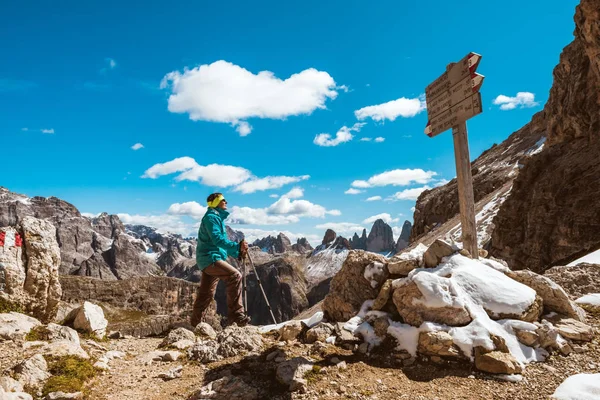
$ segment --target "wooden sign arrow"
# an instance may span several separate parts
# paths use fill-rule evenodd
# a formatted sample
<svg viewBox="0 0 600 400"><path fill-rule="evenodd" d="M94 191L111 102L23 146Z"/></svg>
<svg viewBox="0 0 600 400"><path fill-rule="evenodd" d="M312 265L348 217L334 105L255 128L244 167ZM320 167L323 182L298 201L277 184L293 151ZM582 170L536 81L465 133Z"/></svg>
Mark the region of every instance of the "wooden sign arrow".
<svg viewBox="0 0 600 400"><path fill-rule="evenodd" d="M449 89L463 79L464 79L475 72L481 59L481 55L472 52L456 63L451 65L448 70L426 88L425 92L427 101L431 101Z"/></svg>
<svg viewBox="0 0 600 400"><path fill-rule="evenodd" d="M451 87L449 91L444 92L431 101L427 101L427 111L429 120L431 120L438 115L452 107L452 106L461 102L461 101L479 91L484 80L484 76L473 72L472 76L468 76Z"/></svg>
<svg viewBox="0 0 600 400"><path fill-rule="evenodd" d="M482 112L481 93L475 93L447 110L430 119L425 129L425 133L430 137L433 137L453 127Z"/></svg>

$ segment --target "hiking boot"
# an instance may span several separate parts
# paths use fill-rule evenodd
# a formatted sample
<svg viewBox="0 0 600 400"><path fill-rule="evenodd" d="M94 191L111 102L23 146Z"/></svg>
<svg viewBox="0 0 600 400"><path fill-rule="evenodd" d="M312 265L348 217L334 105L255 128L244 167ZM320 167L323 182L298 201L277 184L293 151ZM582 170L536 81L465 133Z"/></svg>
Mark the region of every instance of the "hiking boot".
<svg viewBox="0 0 600 400"><path fill-rule="evenodd" d="M242 315L231 322L233 323L231 324L235 324L239 327L243 327L249 324L251 321L250 317L249 317L246 315Z"/></svg>

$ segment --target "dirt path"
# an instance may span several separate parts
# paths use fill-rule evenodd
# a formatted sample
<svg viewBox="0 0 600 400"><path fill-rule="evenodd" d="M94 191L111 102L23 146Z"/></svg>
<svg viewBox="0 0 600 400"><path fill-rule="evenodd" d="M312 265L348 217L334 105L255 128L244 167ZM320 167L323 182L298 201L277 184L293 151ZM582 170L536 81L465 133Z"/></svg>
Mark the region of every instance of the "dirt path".
<svg viewBox="0 0 600 400"><path fill-rule="evenodd" d="M341 398L370 399L547 399L565 378L576 373L600 373L600 338L597 334L592 342L583 345L579 351L567 356L553 355L545 363L531 364L525 369L522 382L514 383L498 380L487 374L479 373L466 364L453 364L435 365L418 361L410 367L399 367L394 365L394 359L388 354L376 354L371 357L361 356L334 346L328 346L324 357L309 355L311 346L298 343L285 347L286 359L297 356L312 357L325 370L310 377L307 394L290 393L275 380L276 361L266 361L266 356L273 351L274 342L270 343L260 355L232 358L206 366L184 360L180 362L144 362L140 357L156 349L162 339L136 339L114 340L107 344L108 349L122 351L128 354L125 358L111 361L111 370L95 379L90 389L90 399L98 400L129 399L188 399L207 383L228 374L236 376L258 389L263 399L337 399ZM164 381L156 376L178 365L184 365L182 378L169 381ZM347 367L343 369L332 366L331 359L335 357L346 362ZM600 326L598 318L591 321L598 333Z"/></svg>

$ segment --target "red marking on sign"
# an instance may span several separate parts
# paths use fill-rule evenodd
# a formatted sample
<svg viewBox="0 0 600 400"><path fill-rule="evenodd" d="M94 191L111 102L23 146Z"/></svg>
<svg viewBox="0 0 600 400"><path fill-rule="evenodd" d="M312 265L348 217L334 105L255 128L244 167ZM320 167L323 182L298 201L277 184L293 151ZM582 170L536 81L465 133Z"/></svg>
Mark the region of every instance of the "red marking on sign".
<svg viewBox="0 0 600 400"><path fill-rule="evenodd" d="M0 247L4 247L5 237L5 232L3 231L1 232L0 233Z"/></svg>
<svg viewBox="0 0 600 400"><path fill-rule="evenodd" d="M15 238L15 246L17 247L21 247L22 245L22 239L20 234L18 233L16 233Z"/></svg>

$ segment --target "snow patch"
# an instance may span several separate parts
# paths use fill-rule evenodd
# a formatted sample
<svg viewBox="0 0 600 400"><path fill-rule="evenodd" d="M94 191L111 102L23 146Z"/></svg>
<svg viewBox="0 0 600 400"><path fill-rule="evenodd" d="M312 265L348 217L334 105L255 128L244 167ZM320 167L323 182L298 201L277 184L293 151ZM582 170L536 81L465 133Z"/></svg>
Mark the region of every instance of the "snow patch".
<svg viewBox="0 0 600 400"><path fill-rule="evenodd" d="M586 255L566 265L569 266L574 266L580 263L600 264L600 249L597 250Z"/></svg>
<svg viewBox="0 0 600 400"><path fill-rule="evenodd" d="M574 301L577 302L575 303L596 306L600 307L600 293L595 293L591 294L588 294L581 297Z"/></svg>
<svg viewBox="0 0 600 400"><path fill-rule="evenodd" d="M531 156L539 153L543 150L545 142L546 142L546 137L542 136L535 144L533 147L528 150L525 154Z"/></svg>
<svg viewBox="0 0 600 400"><path fill-rule="evenodd" d="M364 275L365 279L370 282L372 288L376 288L379 282L375 279L379 276L382 276L384 273L384 264L379 262L373 262L365 268Z"/></svg>
<svg viewBox="0 0 600 400"><path fill-rule="evenodd" d="M552 399L561 400L596 400L600 398L600 373L595 374L577 374L569 377L559 386L551 397Z"/></svg>
<svg viewBox="0 0 600 400"><path fill-rule="evenodd" d="M324 315L323 311L318 311L310 317L306 319L300 320L303 324L310 328L318 324L323 321ZM283 327L292 323L294 323L298 320L290 320L277 324L266 325L259 327L259 332L262 334L277 330L279 330Z"/></svg>

